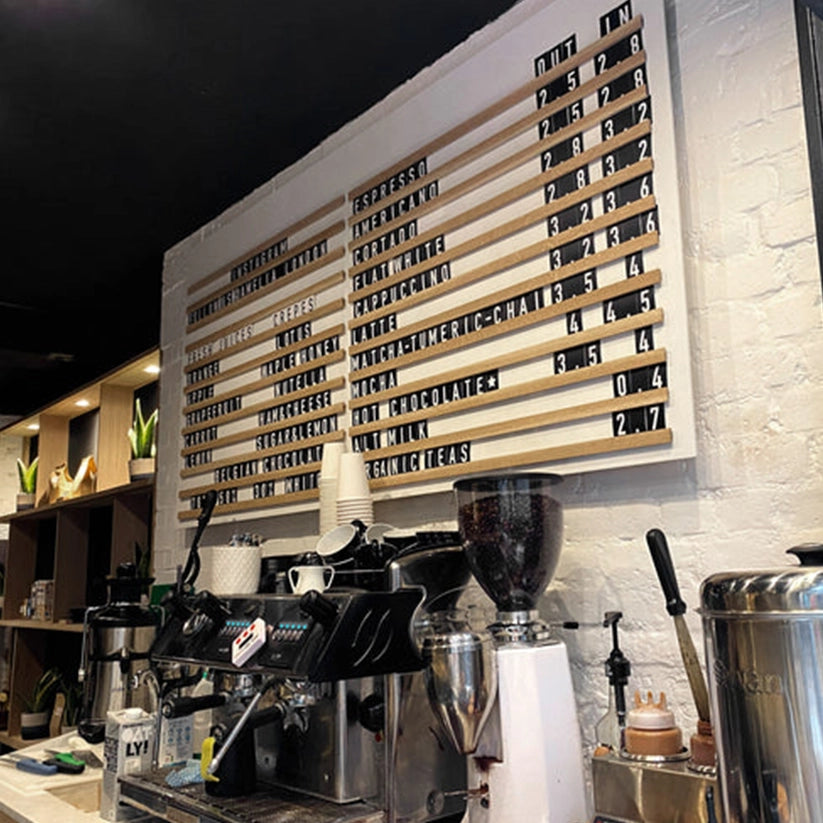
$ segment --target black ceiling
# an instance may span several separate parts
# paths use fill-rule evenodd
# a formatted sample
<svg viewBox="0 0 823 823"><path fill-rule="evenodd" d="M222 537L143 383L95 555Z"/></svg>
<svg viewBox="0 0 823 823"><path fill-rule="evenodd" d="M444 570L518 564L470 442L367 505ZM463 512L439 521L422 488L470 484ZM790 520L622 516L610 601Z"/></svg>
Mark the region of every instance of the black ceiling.
<svg viewBox="0 0 823 823"><path fill-rule="evenodd" d="M516 0L305 0L299 3L264 0L0 0L0 187L2 254L0 301L0 414L27 414L158 343L162 253L312 149L316 144L510 7Z"/></svg>

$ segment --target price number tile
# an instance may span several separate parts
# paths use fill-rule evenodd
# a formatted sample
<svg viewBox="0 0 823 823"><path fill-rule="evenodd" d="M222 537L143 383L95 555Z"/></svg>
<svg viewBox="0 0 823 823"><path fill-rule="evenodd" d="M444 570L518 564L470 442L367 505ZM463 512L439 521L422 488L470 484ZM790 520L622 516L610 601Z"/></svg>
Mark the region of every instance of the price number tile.
<svg viewBox="0 0 823 823"><path fill-rule="evenodd" d="M547 218L547 225L549 236L554 236L570 228L580 225L588 220L592 219L592 204L590 198L574 205Z"/></svg>
<svg viewBox="0 0 823 823"><path fill-rule="evenodd" d="M579 99L572 103L568 106L541 120L538 124L538 134L540 141L582 118L584 113L583 99Z"/></svg>
<svg viewBox="0 0 823 823"><path fill-rule="evenodd" d="M601 139L605 141L642 122L651 119L651 102L649 97L631 105L609 117L605 118L601 123Z"/></svg>
<svg viewBox="0 0 823 823"><path fill-rule="evenodd" d="M657 404L649 406L613 412L612 417L613 435L617 437L662 429L666 427L664 404Z"/></svg>
<svg viewBox="0 0 823 823"><path fill-rule="evenodd" d="M628 241L644 234L656 232L659 226L658 213L656 208L609 226L606 232L607 244L609 248Z"/></svg>
<svg viewBox="0 0 823 823"><path fill-rule="evenodd" d="M559 374L585 367L598 364L602 361L600 341L595 342L565 349L554 354L554 373Z"/></svg>
<svg viewBox="0 0 823 823"><path fill-rule="evenodd" d="M621 397L640 392L663 388L667 386L667 374L666 363L659 363L653 365L630 370L613 375L613 389L615 397Z"/></svg>
<svg viewBox="0 0 823 823"><path fill-rule="evenodd" d="M582 294L591 292L597 288L597 279L596 270L593 269L588 271L572 275L556 282L551 285L551 293L552 303L556 304Z"/></svg>
<svg viewBox="0 0 823 823"><path fill-rule="evenodd" d="M550 149L544 150L541 154L541 171L545 172L551 168L569 160L583 152L583 133L579 133L555 145Z"/></svg>
<svg viewBox="0 0 823 823"><path fill-rule="evenodd" d="M645 272L643 256L641 251L637 251L625 257L626 278L630 278L642 273Z"/></svg>
<svg viewBox="0 0 823 823"><path fill-rule="evenodd" d="M652 144L651 135L644 136L603 156L601 161L603 177L608 177L628 166L652 156Z"/></svg>
<svg viewBox="0 0 823 823"><path fill-rule="evenodd" d="M655 294L653 286L636 291L603 302L603 317L604 323L611 323L635 315L650 311L655 308Z"/></svg>
<svg viewBox="0 0 823 823"><path fill-rule="evenodd" d="M575 67L536 91L535 95L537 108L541 108L553 102L564 95L579 87L580 83L579 69Z"/></svg>
<svg viewBox="0 0 823 823"><path fill-rule="evenodd" d="M647 76L645 65L640 65L634 69L616 78L611 82L600 87L597 92L598 105L602 107L611 102L616 100L635 89L641 88L647 85Z"/></svg>
<svg viewBox="0 0 823 823"><path fill-rule="evenodd" d="M643 47L642 32L637 31L604 50L595 55L594 62L595 72L598 75L611 68L624 60L641 51Z"/></svg>
<svg viewBox="0 0 823 823"><path fill-rule="evenodd" d="M566 328L567 334L576 334L583 330L582 308L566 313Z"/></svg>
<svg viewBox="0 0 823 823"><path fill-rule="evenodd" d="M651 351L655 348L654 341L653 328L650 326L635 330L635 349L636 353L645 353Z"/></svg>
<svg viewBox="0 0 823 823"><path fill-rule="evenodd" d="M590 234L553 249L549 253L549 262L550 270L554 270L568 264L584 258L594 253L595 249L594 235Z"/></svg>
<svg viewBox="0 0 823 823"><path fill-rule="evenodd" d="M629 181L603 193L602 198L603 212L609 213L623 206L649 196L654 193L653 180L653 175L649 173Z"/></svg>
<svg viewBox="0 0 823 823"><path fill-rule="evenodd" d="M544 195L545 203L548 204L553 202L568 194L572 193L590 184L590 179L588 166L583 166L564 175L544 185Z"/></svg>

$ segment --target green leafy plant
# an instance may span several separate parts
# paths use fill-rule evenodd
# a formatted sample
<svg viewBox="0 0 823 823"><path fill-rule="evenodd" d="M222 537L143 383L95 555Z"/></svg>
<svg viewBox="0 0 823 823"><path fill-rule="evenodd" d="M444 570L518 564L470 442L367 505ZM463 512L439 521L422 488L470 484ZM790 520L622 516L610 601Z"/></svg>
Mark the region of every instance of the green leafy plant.
<svg viewBox="0 0 823 823"><path fill-rule="evenodd" d="M63 726L68 727L77 726L82 707L83 687L82 683L72 682L67 682L64 678L60 685L59 691L65 695L65 707L63 717Z"/></svg>
<svg viewBox="0 0 823 823"><path fill-rule="evenodd" d="M63 679L61 672L56 666L43 672L28 696L19 695L25 712L37 713L52 709L54 698L60 687Z"/></svg>
<svg viewBox="0 0 823 823"><path fill-rule="evenodd" d="M150 547L145 550L143 550L139 543L135 540L135 558L136 574L137 578L144 580L151 580L151 566ZM150 587L150 583L145 583L141 585L141 594L149 595Z"/></svg>
<svg viewBox="0 0 823 823"><path fill-rule="evenodd" d="M154 410L148 418L144 419L142 412L139 397L135 402L135 415L133 425L128 432L128 436L131 446L133 459L154 457L156 453L155 434L158 415L158 409Z"/></svg>
<svg viewBox="0 0 823 823"><path fill-rule="evenodd" d="M21 493L27 493L25 494L35 493L36 487L37 471L39 460L39 456L34 458L28 466L19 458L17 458L17 467Z"/></svg>

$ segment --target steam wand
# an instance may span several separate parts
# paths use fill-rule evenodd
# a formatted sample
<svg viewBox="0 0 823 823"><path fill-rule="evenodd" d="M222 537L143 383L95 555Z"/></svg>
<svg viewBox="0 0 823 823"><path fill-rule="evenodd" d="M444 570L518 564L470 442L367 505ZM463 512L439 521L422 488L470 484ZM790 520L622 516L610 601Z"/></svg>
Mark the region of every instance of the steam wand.
<svg viewBox="0 0 823 823"><path fill-rule="evenodd" d="M198 552L199 541L211 517L217 501L217 492L212 488L204 495L204 499L196 530L182 575L178 576L177 586L179 594L184 586L194 585L200 570L200 560Z"/></svg>

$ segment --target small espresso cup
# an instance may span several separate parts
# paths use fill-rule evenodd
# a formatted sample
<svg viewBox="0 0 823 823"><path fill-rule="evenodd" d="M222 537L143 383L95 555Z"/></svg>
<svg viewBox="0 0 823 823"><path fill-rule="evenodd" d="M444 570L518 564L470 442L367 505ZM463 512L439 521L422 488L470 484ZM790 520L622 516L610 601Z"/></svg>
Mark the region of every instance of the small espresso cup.
<svg viewBox="0 0 823 823"><path fill-rule="evenodd" d="M292 590L296 594L304 594L311 590L324 591L330 587L334 576L334 569L330 566L305 565L290 567L288 571L289 580Z"/></svg>

